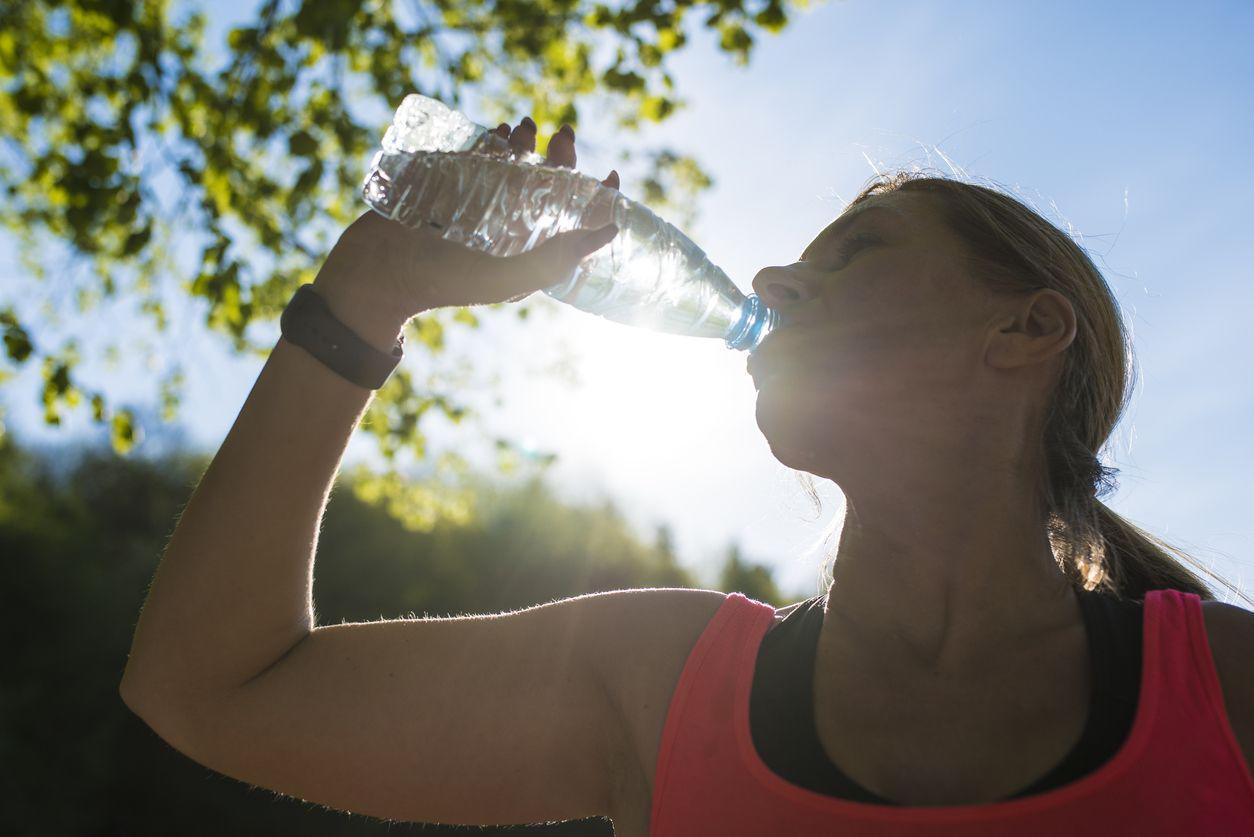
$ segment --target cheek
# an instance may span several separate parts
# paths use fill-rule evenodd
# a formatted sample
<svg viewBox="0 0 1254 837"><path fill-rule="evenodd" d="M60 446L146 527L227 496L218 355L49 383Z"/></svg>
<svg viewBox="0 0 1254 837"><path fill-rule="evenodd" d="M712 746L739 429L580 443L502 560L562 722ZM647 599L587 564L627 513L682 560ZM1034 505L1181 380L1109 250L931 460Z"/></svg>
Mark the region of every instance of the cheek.
<svg viewBox="0 0 1254 837"><path fill-rule="evenodd" d="M927 388L931 383L950 382L970 361L971 335L965 313L960 306L942 297L921 293L922 288L908 283L884 281L871 288L857 288L829 300L829 321L834 325L824 344L813 347L820 362L814 363L815 371L822 370L850 385L858 383L878 389L896 386Z"/></svg>
<svg viewBox="0 0 1254 837"><path fill-rule="evenodd" d="M856 294L846 294L841 315L831 317L830 324L800 346L783 373L764 382L757 399L757 417L763 432L790 427L841 424L860 417L915 416L933 409L949 410L963 395L978 366L978 349L958 311L934 300L886 301L872 293L859 300Z"/></svg>

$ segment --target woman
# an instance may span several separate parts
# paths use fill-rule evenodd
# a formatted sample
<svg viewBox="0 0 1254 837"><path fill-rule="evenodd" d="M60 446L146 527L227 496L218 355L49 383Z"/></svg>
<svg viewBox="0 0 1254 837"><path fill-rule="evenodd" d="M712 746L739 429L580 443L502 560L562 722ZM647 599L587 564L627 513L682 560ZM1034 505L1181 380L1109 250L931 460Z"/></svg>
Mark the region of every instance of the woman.
<svg viewBox="0 0 1254 837"><path fill-rule="evenodd" d="M203 764L244 781L333 807L393 819L480 825L610 816L621 835L1254 833L1254 615L1211 599L1197 577L1095 499L1105 476L1094 455L1115 425L1126 395L1123 333L1112 297L1090 261L1067 237L1014 200L978 187L940 180L892 178L867 189L792 265L762 269L752 285L782 319L747 364L759 389L757 422L782 463L837 482L849 501L829 594L780 611L737 594L677 589L618 591L569 599L502 615L315 626L310 584L320 516L344 447L371 395L282 338L173 533L139 622L121 691L127 703L170 743ZM408 318L435 307L510 300L554 283L612 237L612 230L570 232L507 260L486 256L367 213L345 231L312 286L336 317L379 352L389 352ZM549 143L549 164L575 166L574 134L566 126ZM519 148L534 149L536 126L496 129Z"/></svg>

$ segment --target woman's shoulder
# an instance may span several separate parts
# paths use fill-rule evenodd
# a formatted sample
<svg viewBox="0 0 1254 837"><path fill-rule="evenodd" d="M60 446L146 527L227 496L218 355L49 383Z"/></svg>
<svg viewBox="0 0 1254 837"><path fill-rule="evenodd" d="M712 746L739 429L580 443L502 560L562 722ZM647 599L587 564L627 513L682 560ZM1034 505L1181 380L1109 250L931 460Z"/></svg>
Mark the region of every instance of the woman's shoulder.
<svg viewBox="0 0 1254 837"><path fill-rule="evenodd" d="M606 686L626 712L631 713L634 707L665 707L691 652L719 609L729 602L734 594L708 589L678 588L645 588L596 594L595 617L586 625L585 646L597 663ZM776 620L782 620L798 608L813 603L812 599L774 609ZM633 726L653 726L658 718L652 715L646 720L632 718ZM772 606L755 601L755 606L768 608Z"/></svg>
<svg viewBox="0 0 1254 837"><path fill-rule="evenodd" d="M720 608L729 602L734 594L706 589L673 588L653 588L600 593L592 641L607 690L619 709L625 735L614 809L623 816L624 826L640 812L647 812L667 713L690 654ZM810 603L812 599L773 609L779 620ZM771 606L749 598L762 608Z"/></svg>
<svg viewBox="0 0 1254 837"><path fill-rule="evenodd" d="M716 590L685 588L644 588L619 590L595 594L596 606L589 611L595 614L587 626L586 642L603 667L603 674L611 690L628 689L643 676L640 666L682 665L687 653L718 610L727 600L728 594Z"/></svg>
<svg viewBox="0 0 1254 837"><path fill-rule="evenodd" d="M670 699L692 649L719 609L728 601L728 594L714 590L683 588L644 588L593 594L588 611L591 615L583 624L581 642L593 660L605 689L617 709L623 734L616 773L614 809L626 822L647 814L657 756Z"/></svg>

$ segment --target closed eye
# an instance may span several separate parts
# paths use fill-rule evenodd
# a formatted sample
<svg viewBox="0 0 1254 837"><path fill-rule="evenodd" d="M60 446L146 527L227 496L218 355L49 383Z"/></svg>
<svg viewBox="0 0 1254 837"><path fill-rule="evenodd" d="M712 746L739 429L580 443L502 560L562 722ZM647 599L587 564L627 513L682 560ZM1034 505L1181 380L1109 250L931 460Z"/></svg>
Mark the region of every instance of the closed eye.
<svg viewBox="0 0 1254 837"><path fill-rule="evenodd" d="M864 231L849 236L843 239L835 249L836 263L828 269L837 270L844 268L858 252L868 247L884 243L878 235L868 231Z"/></svg>
<svg viewBox="0 0 1254 837"><path fill-rule="evenodd" d="M867 232L861 232L845 239L837 250L842 267L856 254L867 247L881 243L881 239L873 233Z"/></svg>

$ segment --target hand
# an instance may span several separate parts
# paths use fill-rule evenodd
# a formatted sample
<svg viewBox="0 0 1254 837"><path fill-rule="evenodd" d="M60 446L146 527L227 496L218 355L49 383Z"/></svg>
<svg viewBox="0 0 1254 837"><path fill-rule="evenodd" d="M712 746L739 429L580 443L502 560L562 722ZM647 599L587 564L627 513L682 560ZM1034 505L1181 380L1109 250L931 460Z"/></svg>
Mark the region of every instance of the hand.
<svg viewBox="0 0 1254 837"><path fill-rule="evenodd" d="M433 229L411 229L369 210L352 223L339 238L313 285L327 300L342 299L340 305L371 306L385 324L385 331L394 323L397 329L418 313L435 308L519 300L570 275L582 259L606 244L616 234L612 227L598 231L584 229L558 234L528 252L501 258L442 239ZM566 124L550 141L545 164L573 168L576 161L574 132ZM527 116L511 131L504 122L494 131L520 151L535 151L536 124ZM601 184L617 190L619 177L613 170Z"/></svg>

